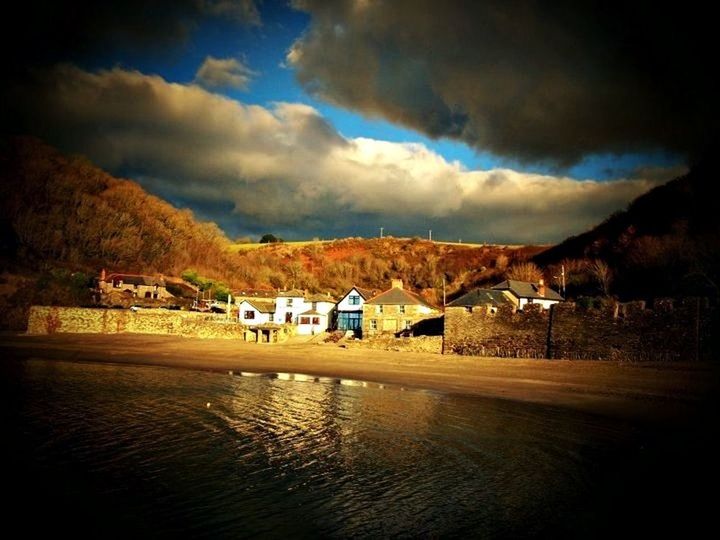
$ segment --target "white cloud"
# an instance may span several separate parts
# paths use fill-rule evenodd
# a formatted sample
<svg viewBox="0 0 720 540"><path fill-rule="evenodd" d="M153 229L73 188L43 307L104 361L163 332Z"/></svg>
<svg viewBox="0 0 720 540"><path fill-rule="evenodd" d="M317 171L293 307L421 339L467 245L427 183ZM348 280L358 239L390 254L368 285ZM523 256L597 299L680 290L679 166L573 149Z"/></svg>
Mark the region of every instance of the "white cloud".
<svg viewBox="0 0 720 540"><path fill-rule="evenodd" d="M258 74L235 58L218 59L211 56L207 56L197 72L195 79L198 83L211 88L235 88L247 91L250 81Z"/></svg>
<svg viewBox="0 0 720 540"><path fill-rule="evenodd" d="M32 104L32 114L42 114L48 140L74 152L83 152L103 167L132 176L163 197L185 202L233 232L258 228L292 232L297 236L340 236L347 233L372 234L380 224L396 234L422 234L431 224L436 237L509 242L549 242L585 230L657 183L653 180L633 179L602 182L497 169L487 171L469 170L459 163L448 161L422 144L390 142L364 138L344 139L312 106L278 102L270 108L244 104L210 92L198 86L169 83L159 77L118 68L92 73L65 64L43 74L35 86L22 93ZM228 204L234 208L234 215L228 215Z"/></svg>

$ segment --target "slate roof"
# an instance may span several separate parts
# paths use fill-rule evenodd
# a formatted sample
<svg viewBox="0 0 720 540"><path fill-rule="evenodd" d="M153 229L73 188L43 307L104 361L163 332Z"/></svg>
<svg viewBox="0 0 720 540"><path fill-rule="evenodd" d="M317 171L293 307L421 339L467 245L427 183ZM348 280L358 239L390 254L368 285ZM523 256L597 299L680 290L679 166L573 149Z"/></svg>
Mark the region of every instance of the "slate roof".
<svg viewBox="0 0 720 540"><path fill-rule="evenodd" d="M244 298L273 299L277 296L277 292L274 290L260 289L246 289L244 290L237 290L232 292L233 296L236 297Z"/></svg>
<svg viewBox="0 0 720 540"><path fill-rule="evenodd" d="M262 313L274 313L276 308L275 302L271 302L259 300L251 299L246 299L242 301L249 304L259 312Z"/></svg>
<svg viewBox="0 0 720 540"><path fill-rule="evenodd" d="M563 297L546 285L544 287L544 296L539 293L540 288L539 284L514 280L506 280L492 287L495 290L508 290L518 298L526 298L552 300L563 301Z"/></svg>
<svg viewBox="0 0 720 540"><path fill-rule="evenodd" d="M310 294L304 299L308 302L321 302L336 303L336 300L332 297L326 294L318 293L314 294Z"/></svg>
<svg viewBox="0 0 720 540"><path fill-rule="evenodd" d="M508 305L514 305L511 299L502 290L486 289L475 289L447 304L448 307L474 306L489 305L495 306Z"/></svg>
<svg viewBox="0 0 720 540"><path fill-rule="evenodd" d="M404 289L396 288L392 288L366 301L366 304L375 305L422 305L438 311L440 309L425 300L418 294Z"/></svg>
<svg viewBox="0 0 720 540"><path fill-rule="evenodd" d="M115 280L121 280L123 284L142 285L152 286L157 285L165 287L165 281L163 278L143 275L113 273L108 275L105 280L107 282L111 282Z"/></svg>
<svg viewBox="0 0 720 540"><path fill-rule="evenodd" d="M293 289L294 290L282 291L277 293L277 297L299 297L304 298L305 296L305 292L301 290Z"/></svg>
<svg viewBox="0 0 720 540"><path fill-rule="evenodd" d="M300 316L328 316L328 314L319 312L316 310L308 310L308 311L301 313L300 312Z"/></svg>

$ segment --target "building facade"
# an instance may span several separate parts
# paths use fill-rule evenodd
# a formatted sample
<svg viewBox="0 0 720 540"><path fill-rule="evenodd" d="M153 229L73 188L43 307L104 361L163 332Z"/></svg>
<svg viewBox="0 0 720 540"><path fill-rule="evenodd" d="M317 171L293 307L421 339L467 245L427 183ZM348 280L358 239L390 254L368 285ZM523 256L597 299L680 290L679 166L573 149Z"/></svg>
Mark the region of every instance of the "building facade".
<svg viewBox="0 0 720 540"><path fill-rule="evenodd" d="M353 331L357 337L362 337L363 306L366 301L372 298L374 291L353 286L340 300L337 305L337 329L343 331Z"/></svg>
<svg viewBox="0 0 720 540"><path fill-rule="evenodd" d="M393 279L391 288L365 302L363 306L363 320L362 333L363 337L386 333L398 334L406 331L411 332L413 326L424 320L441 316L442 310L426 301L419 295L411 291L404 289L402 280Z"/></svg>
<svg viewBox="0 0 720 540"><path fill-rule="evenodd" d="M539 304L545 309L549 309L551 305L556 304L564 300L562 296L549 287L545 286L543 278L537 283L526 282L514 280L506 280L491 288L494 290L507 291L511 296L517 309L522 310L528 304Z"/></svg>

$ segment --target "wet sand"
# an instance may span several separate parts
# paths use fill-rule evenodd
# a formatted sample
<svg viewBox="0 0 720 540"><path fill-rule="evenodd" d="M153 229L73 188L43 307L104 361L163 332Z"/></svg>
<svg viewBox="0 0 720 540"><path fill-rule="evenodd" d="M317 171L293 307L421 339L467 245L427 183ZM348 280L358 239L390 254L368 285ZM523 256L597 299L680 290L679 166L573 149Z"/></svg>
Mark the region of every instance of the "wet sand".
<svg viewBox="0 0 720 540"><path fill-rule="evenodd" d="M334 344L308 344L274 345L239 342L232 340L215 340L132 334L107 335L89 334L58 334L50 336L33 336L6 334L0 336L0 354L5 358L34 358L161 366L203 370L266 373L296 373L381 383L453 393L507 399L575 409L589 413L663 422L682 419L707 406L709 400L715 400L720 370L716 364L703 363L665 364L656 363L628 364L600 361L533 360L487 358L372 350L355 347L344 348Z"/></svg>

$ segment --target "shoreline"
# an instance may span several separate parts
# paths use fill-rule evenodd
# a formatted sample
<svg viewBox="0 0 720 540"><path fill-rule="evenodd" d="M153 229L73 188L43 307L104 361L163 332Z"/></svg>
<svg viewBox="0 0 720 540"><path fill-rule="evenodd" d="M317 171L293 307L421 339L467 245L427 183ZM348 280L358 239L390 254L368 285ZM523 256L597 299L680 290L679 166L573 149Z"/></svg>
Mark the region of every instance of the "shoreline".
<svg viewBox="0 0 720 540"><path fill-rule="evenodd" d="M289 373L362 381L450 393L531 403L632 420L667 421L683 420L699 412L709 400L714 400L720 377L720 369L714 363L663 363L621 364L616 362L596 361L507 359L376 350L358 347L343 348L334 344L258 344L218 339L204 339L138 334L61 334L34 336L19 334L2 334L0 338L0 351L8 357L155 366L224 372Z"/></svg>

